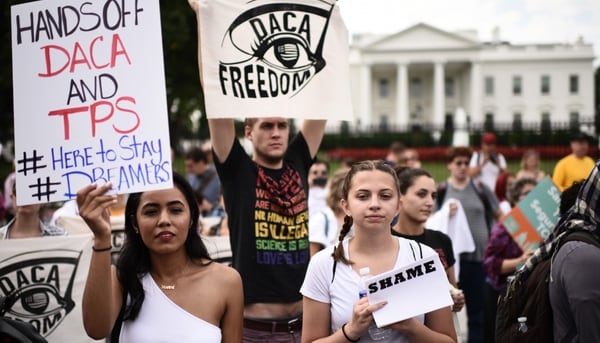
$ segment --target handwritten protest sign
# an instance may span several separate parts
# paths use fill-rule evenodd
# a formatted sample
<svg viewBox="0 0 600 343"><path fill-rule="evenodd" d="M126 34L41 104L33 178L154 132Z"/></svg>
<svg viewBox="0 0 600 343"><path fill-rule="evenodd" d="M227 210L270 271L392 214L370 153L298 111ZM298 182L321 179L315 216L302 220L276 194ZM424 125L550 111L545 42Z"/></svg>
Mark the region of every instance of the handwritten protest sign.
<svg viewBox="0 0 600 343"><path fill-rule="evenodd" d="M502 222L517 244L525 251L532 250L538 247L540 242L547 238L554 228L559 219L560 190L557 188L549 177L544 177L528 195L524 198L503 218Z"/></svg>
<svg viewBox="0 0 600 343"><path fill-rule="evenodd" d="M256 117L286 117L290 118L347 120L352 113L350 90L348 56L348 34L335 1L307 0L259 0L255 1L237 0L198 0L202 51L203 81L208 118L226 117L233 118Z"/></svg>
<svg viewBox="0 0 600 343"><path fill-rule="evenodd" d="M437 253L407 266L374 276L365 280L368 285L368 298L370 305L383 301L388 301L387 305L372 314L377 325L381 327L453 304L449 289L449 283L444 269Z"/></svg>
<svg viewBox="0 0 600 343"><path fill-rule="evenodd" d="M15 143L18 203L22 205L71 199L81 187L93 182L112 182L117 192L124 193L172 187L171 162L160 22L159 1L115 0L95 0L83 2L75 0L33 1L12 7L11 24L13 62Z"/></svg>
<svg viewBox="0 0 600 343"><path fill-rule="evenodd" d="M8 310L3 316L31 323L49 342L95 342L87 336L83 327L81 303L92 251L91 247L93 242L91 233L84 235L5 240L0 240L0 295L8 298Z"/></svg>

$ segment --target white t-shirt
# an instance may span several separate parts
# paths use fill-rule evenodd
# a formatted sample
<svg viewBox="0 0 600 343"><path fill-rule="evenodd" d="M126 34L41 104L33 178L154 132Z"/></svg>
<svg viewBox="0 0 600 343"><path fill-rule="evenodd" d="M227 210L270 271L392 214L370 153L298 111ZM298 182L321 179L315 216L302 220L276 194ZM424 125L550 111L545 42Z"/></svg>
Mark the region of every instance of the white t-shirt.
<svg viewBox="0 0 600 343"><path fill-rule="evenodd" d="M309 243L318 243L322 245L326 248L336 243L337 241L339 229L339 224L331 208L325 207L319 212L313 213L309 211Z"/></svg>
<svg viewBox="0 0 600 343"><path fill-rule="evenodd" d="M343 324L351 320L354 303L359 300L359 291L363 288L360 275L353 270L351 266L340 262L336 264L335 278L333 274L334 261L332 257L333 246L320 251L311 258L303 285L300 291L304 296L319 302L331 304L330 308L331 320L331 333L340 329ZM399 241L399 254L394 269L410 264L425 257L433 256L437 253L428 246L400 237L396 237ZM410 342L409 338L398 331L392 331L393 335L384 342ZM349 239L344 239L343 245L346 258L351 259L348 253L348 245ZM360 338L362 342L383 342L381 341L372 341L367 332ZM423 324L425 315L420 315L415 318Z"/></svg>
<svg viewBox="0 0 600 343"><path fill-rule="evenodd" d="M483 166L479 175L474 180L479 180L485 184L493 191L494 191L497 178L503 168L505 171L507 167L506 161L504 157L501 153L496 153L498 161L498 165L488 160ZM469 163L469 167L475 167L482 163L483 156L481 150L473 153Z"/></svg>
<svg viewBox="0 0 600 343"><path fill-rule="evenodd" d="M312 215L312 213L317 213L328 207L326 201L329 191L328 187L313 186L309 188L308 197L308 205L309 215Z"/></svg>

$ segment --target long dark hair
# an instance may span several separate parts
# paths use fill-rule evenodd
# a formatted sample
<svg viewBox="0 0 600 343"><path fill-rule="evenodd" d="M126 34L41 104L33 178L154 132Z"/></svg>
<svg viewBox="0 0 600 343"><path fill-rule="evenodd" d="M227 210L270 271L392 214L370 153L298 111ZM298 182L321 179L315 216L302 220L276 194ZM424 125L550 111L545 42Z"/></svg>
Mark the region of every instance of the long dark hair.
<svg viewBox="0 0 600 343"><path fill-rule="evenodd" d="M144 299L144 292L140 277L150 272L151 266L149 252L140 235L135 232L136 220L136 213L140 203L140 199L143 192L129 194L125 210L125 240L117 264L117 271L119 280L123 288L124 300L128 294L131 299L129 304L124 303L123 320L134 320L138 315ZM207 259L211 262L208 252L197 231L199 216L199 211L192 187L182 175L173 172L173 185L183 193L190 210L190 228L184 246L187 255L193 261Z"/></svg>
<svg viewBox="0 0 600 343"><path fill-rule="evenodd" d="M394 168L394 169L399 180L400 186L399 188L400 194L405 195L410 187L413 185L416 179L422 176L425 176L429 178L433 178L431 174L427 171L423 169L419 168L411 168L404 166L399 166Z"/></svg>

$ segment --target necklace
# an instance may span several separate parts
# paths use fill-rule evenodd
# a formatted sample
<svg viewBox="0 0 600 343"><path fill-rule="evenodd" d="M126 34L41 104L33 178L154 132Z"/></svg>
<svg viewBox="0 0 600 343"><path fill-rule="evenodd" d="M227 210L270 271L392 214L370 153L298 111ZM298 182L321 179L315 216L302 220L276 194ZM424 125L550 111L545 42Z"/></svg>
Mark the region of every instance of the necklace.
<svg viewBox="0 0 600 343"><path fill-rule="evenodd" d="M171 285L166 285L160 284L160 289L163 290L175 290L175 284Z"/></svg>

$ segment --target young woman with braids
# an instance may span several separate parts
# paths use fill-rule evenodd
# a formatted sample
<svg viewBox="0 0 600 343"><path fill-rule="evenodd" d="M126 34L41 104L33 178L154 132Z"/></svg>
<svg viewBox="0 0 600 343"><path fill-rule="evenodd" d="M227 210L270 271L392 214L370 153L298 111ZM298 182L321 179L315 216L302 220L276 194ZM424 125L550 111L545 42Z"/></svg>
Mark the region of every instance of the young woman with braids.
<svg viewBox="0 0 600 343"><path fill-rule="evenodd" d="M399 202L399 182L394 170L382 161L363 161L353 165L346 175L342 189L341 205L345 213L344 222L337 246L322 250L311 259L301 292L303 296L303 319L304 325L302 342L357 342L373 342L367 331L373 320L372 313L386 306L385 302L369 305L366 297L359 300L359 292L362 288L359 270L367 266L374 275L410 264L419 259L436 254L433 249L413 241L391 235L390 228L394 216L398 214ZM389 325L392 332L383 342L457 342L452 320L450 306ZM354 236L349 239L345 236L354 225Z"/></svg>

